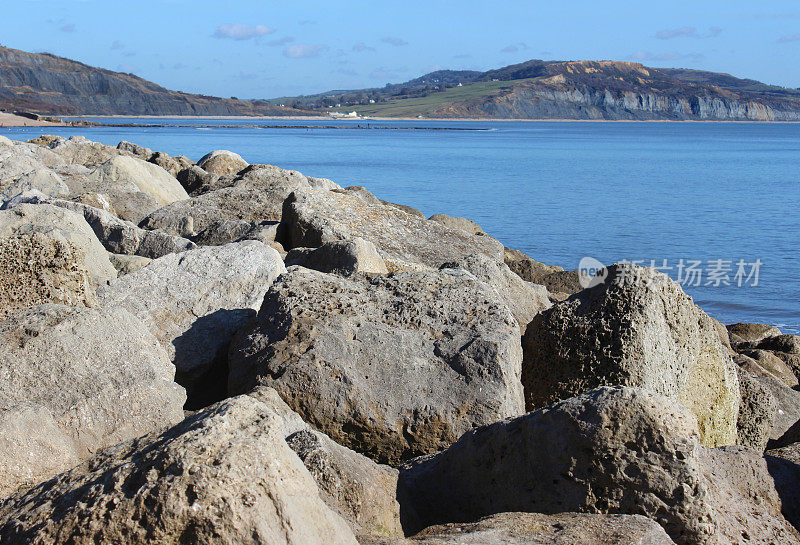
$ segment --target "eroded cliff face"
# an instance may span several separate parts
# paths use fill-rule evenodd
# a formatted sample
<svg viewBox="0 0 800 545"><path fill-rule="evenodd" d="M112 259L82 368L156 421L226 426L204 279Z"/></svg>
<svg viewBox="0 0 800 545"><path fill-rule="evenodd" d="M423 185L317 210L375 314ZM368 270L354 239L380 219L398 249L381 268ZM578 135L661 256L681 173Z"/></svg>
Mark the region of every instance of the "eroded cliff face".
<svg viewBox="0 0 800 545"><path fill-rule="evenodd" d="M714 85L705 85L677 79L671 74L636 63L605 61L580 61L548 64L544 77L509 82L509 86L497 94L467 101L445 105L433 113L445 117L544 118L626 120L726 120L749 121L800 121L800 101L739 92Z"/></svg>
<svg viewBox="0 0 800 545"><path fill-rule="evenodd" d="M77 114L115 115L293 115L314 113L276 106L263 101L247 101L228 99L170 91L156 84L133 75L91 67L77 62L47 54L36 54L0 47L0 107L34 111L39 113L64 115Z"/></svg>

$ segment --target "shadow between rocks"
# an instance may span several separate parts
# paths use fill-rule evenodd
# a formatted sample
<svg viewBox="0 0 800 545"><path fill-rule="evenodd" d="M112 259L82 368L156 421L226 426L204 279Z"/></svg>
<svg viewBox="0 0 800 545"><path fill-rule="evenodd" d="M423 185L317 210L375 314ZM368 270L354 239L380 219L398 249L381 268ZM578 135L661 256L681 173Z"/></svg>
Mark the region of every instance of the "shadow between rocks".
<svg viewBox="0 0 800 545"><path fill-rule="evenodd" d="M201 409L228 397L228 352L231 341L235 333L255 319L257 312L252 309L221 309L196 320L188 330L174 340L175 356L174 360L176 371L175 381L186 389L187 399L184 409L189 411ZM198 360L205 362L211 360L210 364L197 365Z"/></svg>
<svg viewBox="0 0 800 545"><path fill-rule="evenodd" d="M790 524L800 531L800 466L782 458L769 455L765 455L766 462L768 471L774 480L775 488L782 502L781 512Z"/></svg>

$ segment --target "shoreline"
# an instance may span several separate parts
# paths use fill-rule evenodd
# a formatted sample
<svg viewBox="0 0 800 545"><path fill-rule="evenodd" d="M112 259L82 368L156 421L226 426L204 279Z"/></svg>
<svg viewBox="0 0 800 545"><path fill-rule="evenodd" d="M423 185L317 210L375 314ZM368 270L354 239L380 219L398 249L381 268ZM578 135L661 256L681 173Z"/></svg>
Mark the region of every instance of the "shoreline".
<svg viewBox="0 0 800 545"><path fill-rule="evenodd" d="M352 122L375 121L385 122L396 121L415 121L422 122L426 121L443 122L550 122L607 123L718 123L741 124L745 123L754 124L798 124L800 121L733 120L698 120L694 119L680 120L659 119L647 120L639 120L623 119L619 120L601 119L538 118L534 119L506 118L434 118L365 116L356 118L321 116L187 116L167 115L163 116L147 115L81 115L79 116L64 116L65 119L135 119L214 120L268 120L272 121L283 120L332 121L348 121Z"/></svg>

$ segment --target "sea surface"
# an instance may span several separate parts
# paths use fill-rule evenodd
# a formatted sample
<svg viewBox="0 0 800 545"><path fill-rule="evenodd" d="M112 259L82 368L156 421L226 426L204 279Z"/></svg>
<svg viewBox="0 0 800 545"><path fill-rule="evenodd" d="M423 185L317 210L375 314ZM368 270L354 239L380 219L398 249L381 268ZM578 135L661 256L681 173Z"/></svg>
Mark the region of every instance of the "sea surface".
<svg viewBox="0 0 800 545"><path fill-rule="evenodd" d="M684 288L705 311L723 322L763 322L777 325L787 332L800 333L800 124L714 123L603 123L589 122L252 120L247 127L225 128L235 120L191 120L211 127L176 127L188 121L169 119L116 119L112 122L173 125L168 127L0 128L0 134L19 141L42 134L79 135L111 145L126 140L173 155L183 154L195 160L213 149L231 149L252 163L269 163L317 177L328 177L343 186L362 185L383 199L416 207L428 215L441 212L471 218L509 247L519 249L540 261L575 270L583 257L591 257L607 264L628 260L656 266L682 283ZM307 125L313 128L264 128L256 125ZM377 127L404 127L396 130Z"/></svg>

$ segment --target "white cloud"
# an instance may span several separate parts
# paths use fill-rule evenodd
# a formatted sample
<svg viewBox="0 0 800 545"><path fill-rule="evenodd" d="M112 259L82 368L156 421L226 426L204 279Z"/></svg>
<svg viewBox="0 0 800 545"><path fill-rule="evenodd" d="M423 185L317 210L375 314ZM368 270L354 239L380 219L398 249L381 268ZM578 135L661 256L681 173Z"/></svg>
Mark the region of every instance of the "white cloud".
<svg viewBox="0 0 800 545"><path fill-rule="evenodd" d="M263 25L252 25L240 23L234 24L222 24L217 27L213 36L222 39L245 40L256 38L276 32L276 30Z"/></svg>
<svg viewBox="0 0 800 545"><path fill-rule="evenodd" d="M795 34L793 35L785 35L779 38L778 41L780 43L788 43L793 42L800 41L800 34Z"/></svg>
<svg viewBox="0 0 800 545"><path fill-rule="evenodd" d="M511 53L529 49L526 43L520 42L517 43L508 45L500 50L502 52Z"/></svg>
<svg viewBox="0 0 800 545"><path fill-rule="evenodd" d="M367 45L364 42L360 42L353 45L352 50L356 52L375 51L375 48Z"/></svg>
<svg viewBox="0 0 800 545"><path fill-rule="evenodd" d="M319 56L322 53L330 49L325 45L297 44L286 47L283 52L284 56L295 59L302 58L310 58Z"/></svg>

